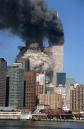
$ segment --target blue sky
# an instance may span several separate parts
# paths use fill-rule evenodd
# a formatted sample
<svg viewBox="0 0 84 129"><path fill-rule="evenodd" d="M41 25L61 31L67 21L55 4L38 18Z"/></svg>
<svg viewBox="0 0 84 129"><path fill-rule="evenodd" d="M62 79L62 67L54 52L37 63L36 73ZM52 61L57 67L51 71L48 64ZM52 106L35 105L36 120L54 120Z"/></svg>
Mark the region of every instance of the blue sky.
<svg viewBox="0 0 84 129"><path fill-rule="evenodd" d="M84 83L84 1L82 0L46 0L47 3L49 7L53 9L57 9L59 13L59 15L62 21L64 29L65 37L65 48L64 55L65 53L64 60L64 71L69 75L75 78L77 82L82 83ZM0 32L0 57L4 57L8 62L8 64L10 64L14 62L15 57L18 52L17 46L19 45L23 45L23 44L22 40L18 37L8 33L9 32Z"/></svg>

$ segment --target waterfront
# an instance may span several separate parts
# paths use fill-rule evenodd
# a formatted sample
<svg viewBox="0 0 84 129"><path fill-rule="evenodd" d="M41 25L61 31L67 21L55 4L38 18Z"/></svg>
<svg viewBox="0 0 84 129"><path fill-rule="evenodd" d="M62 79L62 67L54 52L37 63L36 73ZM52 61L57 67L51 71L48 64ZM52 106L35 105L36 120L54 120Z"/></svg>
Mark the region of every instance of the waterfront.
<svg viewBox="0 0 84 129"><path fill-rule="evenodd" d="M20 121L8 120L10 121L6 120L0 120L0 129L84 129L84 122L55 122L49 121L51 122L41 121Z"/></svg>

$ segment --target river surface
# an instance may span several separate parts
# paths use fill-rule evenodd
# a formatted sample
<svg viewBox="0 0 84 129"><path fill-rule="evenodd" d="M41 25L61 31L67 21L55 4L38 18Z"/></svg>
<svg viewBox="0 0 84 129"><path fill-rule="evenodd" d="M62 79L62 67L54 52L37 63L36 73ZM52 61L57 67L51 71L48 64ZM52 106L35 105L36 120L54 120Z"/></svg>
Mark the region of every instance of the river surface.
<svg viewBox="0 0 84 129"><path fill-rule="evenodd" d="M4 120L0 120L0 129L84 129L84 123L82 122L78 123L80 122L57 122L47 121L49 122L45 121L17 121L9 120L11 121Z"/></svg>

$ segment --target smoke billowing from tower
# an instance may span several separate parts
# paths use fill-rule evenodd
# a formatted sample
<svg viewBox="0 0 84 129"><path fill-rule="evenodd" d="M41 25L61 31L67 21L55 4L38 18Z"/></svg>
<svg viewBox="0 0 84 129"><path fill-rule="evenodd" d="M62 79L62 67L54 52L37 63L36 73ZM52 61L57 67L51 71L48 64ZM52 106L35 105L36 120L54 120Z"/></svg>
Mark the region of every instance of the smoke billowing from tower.
<svg viewBox="0 0 84 129"><path fill-rule="evenodd" d="M47 37L50 43L54 44L63 44L64 36L63 28L59 18L58 17L57 12L49 9L44 1L45 0L0 0L0 29L10 29L12 33L13 33L21 37L25 42L25 43L27 47L30 43L34 43L38 42L40 46L42 46L43 38L46 37Z"/></svg>
<svg viewBox="0 0 84 129"><path fill-rule="evenodd" d="M63 70L63 54L64 34L63 28L57 12L50 9L49 9L44 0L0 0L0 28L1 30L8 29L14 34L19 36L20 38L24 40L25 46L26 47L20 47L20 52L18 56L17 55L17 59L22 56L23 56L25 52L32 43L35 45L35 43L37 43L39 47L43 49L44 48L43 44L43 40L46 36L47 40L48 38L49 44L51 47L52 45L51 49L52 57L51 57L53 60L53 79L55 83L56 73L58 72L62 72Z"/></svg>

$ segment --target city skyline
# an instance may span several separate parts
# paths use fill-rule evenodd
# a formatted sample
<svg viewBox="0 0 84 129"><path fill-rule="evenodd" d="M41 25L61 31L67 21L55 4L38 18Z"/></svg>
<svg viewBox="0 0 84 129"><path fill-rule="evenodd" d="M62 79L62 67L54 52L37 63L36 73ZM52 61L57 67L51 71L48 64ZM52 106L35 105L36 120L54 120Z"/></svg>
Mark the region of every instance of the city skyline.
<svg viewBox="0 0 84 129"><path fill-rule="evenodd" d="M83 40L84 42L83 33L83 24L84 20L83 15L82 13L84 9L83 8L82 3L79 1L70 1L64 0L66 1L59 0L51 2L51 0L46 0L47 3L50 8L57 9L60 17L62 21L65 35L65 42L64 47L65 45L64 57L65 55L64 62L64 72L66 72L68 76L69 75L70 75L75 78L77 82L82 83L84 83L84 79L83 74L84 74L83 69L84 62L82 58L81 57L83 56L84 52L84 47ZM20 45L24 45L23 41L17 36L11 34L6 31L3 31L5 32L0 31L0 57L4 57L7 61L9 65L10 64L13 63L16 56L18 52L17 46Z"/></svg>

